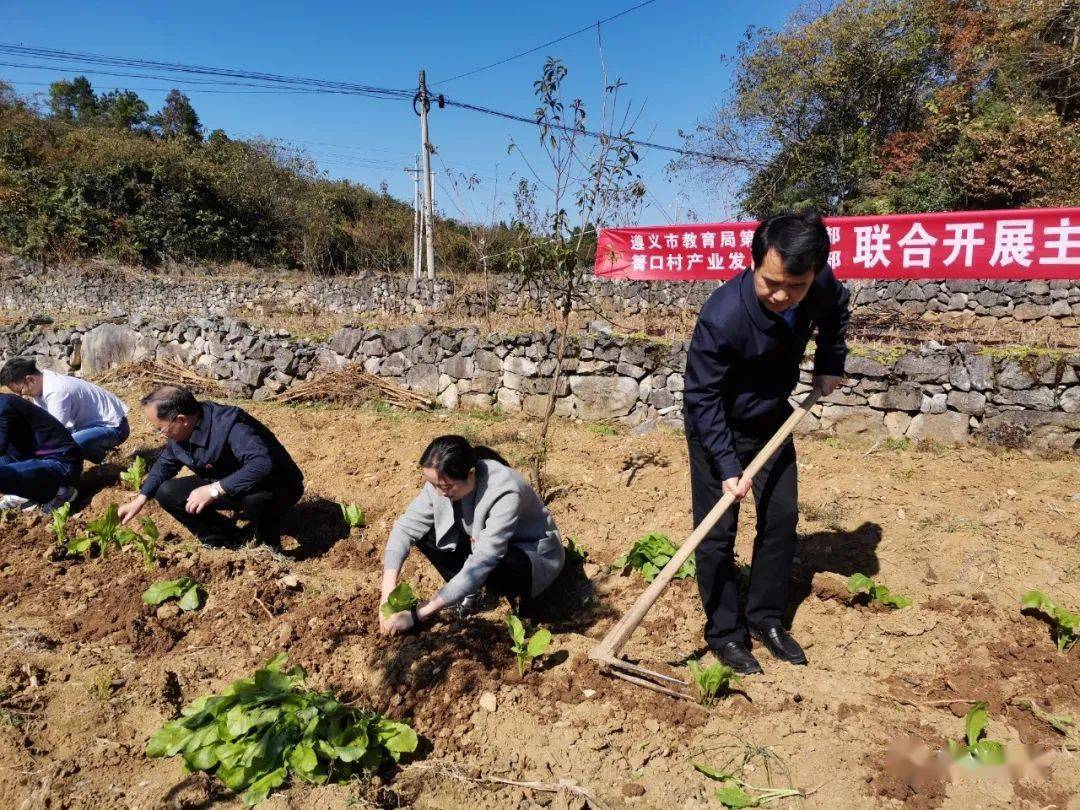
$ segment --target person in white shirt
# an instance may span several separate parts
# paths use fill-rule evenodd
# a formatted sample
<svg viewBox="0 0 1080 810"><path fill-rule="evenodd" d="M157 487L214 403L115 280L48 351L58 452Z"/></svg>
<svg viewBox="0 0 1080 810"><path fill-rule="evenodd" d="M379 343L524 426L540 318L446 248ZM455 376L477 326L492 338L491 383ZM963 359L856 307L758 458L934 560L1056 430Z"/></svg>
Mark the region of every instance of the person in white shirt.
<svg viewBox="0 0 1080 810"><path fill-rule="evenodd" d="M8 360L0 370L0 383L19 395L28 398L47 411L71 432L74 440L87 460L99 464L103 462L108 452L123 443L129 437L129 427L126 415L129 409L117 396L99 386L76 377L38 369L32 358L17 357Z"/></svg>

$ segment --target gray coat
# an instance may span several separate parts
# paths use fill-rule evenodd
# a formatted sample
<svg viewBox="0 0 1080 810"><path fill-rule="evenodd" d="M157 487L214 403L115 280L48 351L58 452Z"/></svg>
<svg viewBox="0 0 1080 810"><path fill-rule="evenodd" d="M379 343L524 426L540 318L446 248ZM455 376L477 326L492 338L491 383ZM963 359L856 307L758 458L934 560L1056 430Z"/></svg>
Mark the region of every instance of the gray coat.
<svg viewBox="0 0 1080 810"><path fill-rule="evenodd" d="M548 510L528 483L514 470L493 460L481 460L476 467L476 489L461 501L463 519L473 539L472 550L463 567L439 592L446 603L453 604L480 588L513 543L525 552L532 563L532 596L537 596L553 582L563 567L565 554L561 537ZM413 544L434 528L435 546L449 551L457 535L453 530L454 514L452 501L438 492L430 483L426 483L421 491L393 526L384 556L384 568L399 571Z"/></svg>

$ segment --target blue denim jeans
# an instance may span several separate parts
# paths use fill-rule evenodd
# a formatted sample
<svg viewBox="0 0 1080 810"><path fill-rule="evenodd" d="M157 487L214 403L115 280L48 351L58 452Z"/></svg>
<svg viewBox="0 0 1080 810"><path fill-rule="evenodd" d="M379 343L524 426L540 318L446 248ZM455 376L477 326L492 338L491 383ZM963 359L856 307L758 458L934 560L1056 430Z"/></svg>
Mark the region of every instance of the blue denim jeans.
<svg viewBox="0 0 1080 810"><path fill-rule="evenodd" d="M96 464L100 464L105 458L109 450L118 446L128 438L130 431L127 419L125 417L117 427L103 425L86 428L73 432L72 436L74 440L80 447L85 458Z"/></svg>
<svg viewBox="0 0 1080 810"><path fill-rule="evenodd" d="M10 457L6 457L0 465L0 493L19 496L39 504L47 503L55 497L61 485L76 483L81 472L82 462L53 459L31 459L11 462Z"/></svg>

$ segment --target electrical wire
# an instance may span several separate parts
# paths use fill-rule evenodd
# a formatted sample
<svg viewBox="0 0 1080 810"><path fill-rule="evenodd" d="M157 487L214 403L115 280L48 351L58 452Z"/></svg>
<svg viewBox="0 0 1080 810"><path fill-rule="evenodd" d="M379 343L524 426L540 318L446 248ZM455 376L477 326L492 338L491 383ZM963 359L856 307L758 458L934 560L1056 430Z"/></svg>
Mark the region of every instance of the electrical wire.
<svg viewBox="0 0 1080 810"><path fill-rule="evenodd" d="M603 19L598 20L582 28L524 51L497 61L434 83L430 86L436 86L479 73L531 54L550 46L591 30L599 26L656 2L658 0L645 0L645 1Z"/></svg>

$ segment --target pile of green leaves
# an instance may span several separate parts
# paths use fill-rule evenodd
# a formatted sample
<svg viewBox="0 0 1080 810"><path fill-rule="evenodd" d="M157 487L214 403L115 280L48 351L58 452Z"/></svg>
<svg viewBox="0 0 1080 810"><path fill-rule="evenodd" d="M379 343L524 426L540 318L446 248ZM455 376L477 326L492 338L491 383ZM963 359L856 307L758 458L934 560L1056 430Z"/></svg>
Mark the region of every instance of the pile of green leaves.
<svg viewBox="0 0 1080 810"><path fill-rule="evenodd" d="M202 606L205 598L205 590L201 584L188 577L184 577L174 580L160 581L153 584L142 593L142 601L149 605L158 605L170 599L179 598L179 608L185 612L197 610Z"/></svg>
<svg viewBox="0 0 1080 810"><path fill-rule="evenodd" d="M137 493L140 489L147 475L147 465L145 459L141 456L136 456L126 471L120 473L120 479L131 489Z"/></svg>
<svg viewBox="0 0 1080 810"><path fill-rule="evenodd" d="M640 571L646 582L652 581L677 552L677 548L666 535L651 532L638 539L629 552L614 562L614 568L630 568ZM679 568L675 575L676 580L696 576L696 561L691 555Z"/></svg>
<svg viewBox="0 0 1080 810"><path fill-rule="evenodd" d="M913 603L910 598L891 593L889 589L882 585L877 585L872 579L861 573L855 573L847 580L847 589L853 594L866 593L871 601L890 608L901 609L909 606Z"/></svg>
<svg viewBox="0 0 1080 810"><path fill-rule="evenodd" d="M355 504L339 504L342 512L343 517L350 529L362 527L366 524L366 518L363 510Z"/></svg>
<svg viewBox="0 0 1080 810"><path fill-rule="evenodd" d="M706 706L715 705L719 696L729 690L731 684L741 680L729 666L715 662L703 668L698 660L692 660L687 663L698 698L699 703Z"/></svg>
<svg viewBox="0 0 1080 810"><path fill-rule="evenodd" d="M96 546L99 556L105 558L111 549L119 550L125 547L135 548L141 555L147 570L151 570L156 557L156 548L159 537L159 533L155 523L150 518L142 518L139 531L119 525L118 506L114 503L109 506L105 515L87 524L85 536L67 539L65 547L69 555L87 555L91 549Z"/></svg>
<svg viewBox="0 0 1080 810"><path fill-rule="evenodd" d="M52 522L52 530L56 538L59 545L66 546L68 541L66 530L67 524L70 517L72 506L71 501L65 503L60 507L53 510L51 514Z"/></svg>
<svg viewBox="0 0 1080 810"><path fill-rule="evenodd" d="M803 796L801 791L791 788L760 788L748 784L733 773L725 772L711 766L694 762L693 767L708 778L724 783L715 792L715 796L724 808L749 808L784 799ZM754 791L753 795L747 791Z"/></svg>
<svg viewBox="0 0 1080 810"><path fill-rule="evenodd" d="M409 610L414 606L419 604L419 600L407 582L402 581L391 591L386 602L381 605L380 610L383 617L388 618L396 613Z"/></svg>
<svg viewBox="0 0 1080 810"><path fill-rule="evenodd" d="M1022 609L1037 610L1049 617L1054 622L1054 631L1057 648L1059 652L1064 652L1075 643L1080 634L1080 615L1067 611L1059 606L1043 593L1035 590L1030 590L1021 597Z"/></svg>
<svg viewBox="0 0 1080 810"><path fill-rule="evenodd" d="M506 619L511 642L511 650L514 654L517 662L520 675L524 676L526 669L531 668L533 661L541 656L548 648L552 640L552 633L547 628L540 628L527 640L524 626L519 617L511 613Z"/></svg>
<svg viewBox="0 0 1080 810"><path fill-rule="evenodd" d="M988 723L988 716L985 702L979 702L974 704L965 717L965 727L966 743L950 740L948 746L949 753L952 759L960 764L998 765L1006 763L1004 746L999 742L982 738Z"/></svg>
<svg viewBox="0 0 1080 810"><path fill-rule="evenodd" d="M164 725L147 743L146 754L152 757L183 756L186 768L214 773L230 790L243 791L244 804L255 805L291 777L310 783L343 782L355 775L368 776L387 761L398 761L401 755L416 751L418 737L409 725L385 719L376 713L352 708L337 701L330 693L319 693L302 688L307 674L299 665L285 671L286 655L280 652L251 678L235 681L219 695L203 697L183 710L180 718Z"/></svg>

